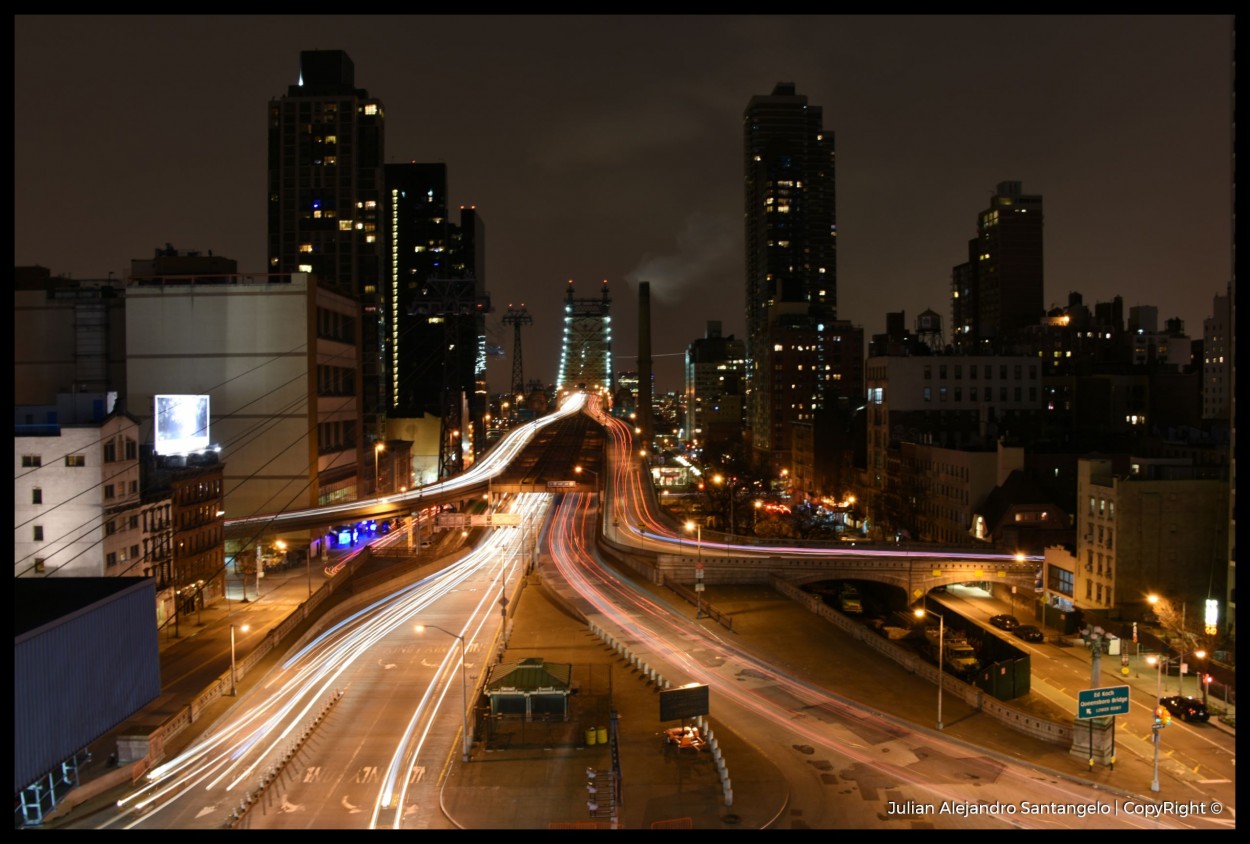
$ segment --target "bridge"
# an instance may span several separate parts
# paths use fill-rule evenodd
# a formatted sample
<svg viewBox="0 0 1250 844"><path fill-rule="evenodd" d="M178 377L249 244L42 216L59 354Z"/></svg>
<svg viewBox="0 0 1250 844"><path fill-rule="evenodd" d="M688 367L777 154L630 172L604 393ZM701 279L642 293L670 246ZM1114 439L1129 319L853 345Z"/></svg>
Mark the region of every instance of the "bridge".
<svg viewBox="0 0 1250 844"><path fill-rule="evenodd" d="M636 560L636 567L656 582L694 583L696 566L702 565L704 583L736 584L767 583L775 576L799 586L826 580L876 581L900 588L913 600L935 588L951 584L978 581L1018 587L1030 595L1035 585L1038 559L959 546L909 545L858 543L772 543L715 532L702 533L697 544L684 537L674 521L666 516L648 526L601 519L600 543L609 552ZM497 494L591 492L605 475L605 425L623 425L620 421L595 412L585 395L575 394L558 411L510 432L461 475L396 495L289 512L226 521L227 536L239 538L284 531L321 530L332 524L370 519L404 518L419 510L455 503L462 511L469 504ZM642 471L632 448L617 449L612 459L625 462L631 475ZM662 514L650 482L632 484L645 495L649 511ZM615 491L607 488L601 512L612 512Z"/></svg>

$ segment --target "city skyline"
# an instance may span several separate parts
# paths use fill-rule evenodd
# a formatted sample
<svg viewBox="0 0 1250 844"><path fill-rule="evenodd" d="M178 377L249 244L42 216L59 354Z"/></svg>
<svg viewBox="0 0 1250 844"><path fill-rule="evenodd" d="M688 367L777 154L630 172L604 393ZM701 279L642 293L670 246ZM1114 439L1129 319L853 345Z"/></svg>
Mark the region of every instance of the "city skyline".
<svg viewBox="0 0 1250 844"><path fill-rule="evenodd" d="M612 291L616 370L636 367L638 282L650 282L652 354L657 390L679 390L683 353L712 320L740 339L745 333L741 140L743 111L750 99L785 81L823 110L825 127L836 135L839 214L838 317L880 334L888 311L937 311L950 331L949 279L996 184L1009 179L1046 198L1044 304L1063 304L1077 290L1089 305L1121 295L1125 306L1158 305L1160 321L1179 316L1193 338L1232 274L1232 18L1228 16L851 16L533 16L19 16L15 17L15 262L83 279L129 274L129 262L166 243L233 258L244 275L265 272L266 108L296 80L301 49L344 49L356 64L356 81L387 108L386 162L446 162L450 207L476 205L486 228L488 339L506 353L490 360L490 388L504 390L511 372L512 331L501 322L510 305L525 305L534 322L523 331L525 378L555 380L561 310L568 280L587 296L606 278Z"/></svg>

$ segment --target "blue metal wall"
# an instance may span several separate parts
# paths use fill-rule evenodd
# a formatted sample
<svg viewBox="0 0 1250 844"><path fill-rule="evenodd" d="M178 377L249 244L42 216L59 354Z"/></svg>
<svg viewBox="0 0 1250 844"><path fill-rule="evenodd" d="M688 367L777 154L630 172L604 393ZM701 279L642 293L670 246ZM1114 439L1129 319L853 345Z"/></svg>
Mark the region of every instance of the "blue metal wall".
<svg viewBox="0 0 1250 844"><path fill-rule="evenodd" d="M82 590L82 581L110 581L89 603L15 635L14 692L15 739L14 744L15 794L67 758L122 723L160 695L161 685L154 582L147 578L45 578L38 581L41 596L62 581L66 590ZM24 578L15 579L15 600L24 601Z"/></svg>

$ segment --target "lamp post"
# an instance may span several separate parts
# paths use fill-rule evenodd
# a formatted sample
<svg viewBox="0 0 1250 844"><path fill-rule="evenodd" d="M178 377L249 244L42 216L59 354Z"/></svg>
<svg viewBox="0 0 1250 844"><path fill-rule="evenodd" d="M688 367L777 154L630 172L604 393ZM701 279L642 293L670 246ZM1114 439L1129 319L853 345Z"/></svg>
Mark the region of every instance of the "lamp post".
<svg viewBox="0 0 1250 844"><path fill-rule="evenodd" d="M1158 774L1158 767L1160 732L1160 724L1156 723L1152 725L1153 739L1153 775L1151 787L1152 792L1158 793L1160 789ZM1155 665L1157 670L1156 689L1154 704L1151 708L1152 712L1158 707L1161 696L1161 681L1163 662L1163 658L1158 655L1147 656L1147 662Z"/></svg>
<svg viewBox="0 0 1250 844"><path fill-rule="evenodd" d="M1207 696L1206 687L1207 683L1205 670L1201 670L1194 673L1202 692L1204 706L1207 702ZM1193 655L1196 660L1205 662L1206 654L1205 650L1200 649L1195 651Z"/></svg>
<svg viewBox="0 0 1250 844"><path fill-rule="evenodd" d="M696 531L697 543L696 582L695 586L697 605L696 620L701 619L702 615L701 610L701 603L703 570L703 566L701 558L701 525L689 520L685 526L687 531Z"/></svg>
<svg viewBox="0 0 1250 844"><path fill-rule="evenodd" d="M1187 602L1182 601L1182 607L1180 627L1180 643L1178 663L1178 694L1183 695L1185 668L1185 649L1188 642L1186 624L1186 616ZM1147 601L1152 607L1156 607L1162 599L1156 594L1152 593L1147 595ZM1174 624L1174 606L1169 602L1165 601L1166 616ZM1155 610L1156 618L1159 618L1158 610Z"/></svg>
<svg viewBox="0 0 1250 844"><path fill-rule="evenodd" d="M236 646L235 631L236 625L230 624L231 668L230 672L231 682L231 696L237 696ZM242 625L239 629L246 633L250 629L248 625Z"/></svg>
<svg viewBox="0 0 1250 844"><path fill-rule="evenodd" d="M944 729L942 715L944 668L943 664L944 654L944 618L941 614L923 607L915 608L914 614L918 618L922 618L927 614L936 615L939 619L938 671L937 728L940 731Z"/></svg>
<svg viewBox="0 0 1250 844"><path fill-rule="evenodd" d="M416 633L422 633L425 629L430 628L438 630L457 639L460 646L460 664L462 684L462 721L463 743L463 761L468 763L470 755L470 740L467 719L467 685L465 677L465 644L463 636L447 630L436 625L428 624L419 624L415 627Z"/></svg>
<svg viewBox="0 0 1250 844"><path fill-rule="evenodd" d="M376 443L374 448L375 458L375 497L380 495L379 459L380 454L385 448L385 443Z"/></svg>

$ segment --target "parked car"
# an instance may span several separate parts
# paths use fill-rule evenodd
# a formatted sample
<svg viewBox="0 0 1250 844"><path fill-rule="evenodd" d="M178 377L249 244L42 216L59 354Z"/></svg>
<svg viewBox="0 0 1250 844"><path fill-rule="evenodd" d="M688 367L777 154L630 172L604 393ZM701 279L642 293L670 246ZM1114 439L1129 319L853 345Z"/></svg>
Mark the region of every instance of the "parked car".
<svg viewBox="0 0 1250 844"><path fill-rule="evenodd" d="M1044 635L1040 629L1032 625L1021 625L1012 629L1012 634L1023 640L1029 642L1044 642Z"/></svg>
<svg viewBox="0 0 1250 844"><path fill-rule="evenodd" d="M1187 722L1194 721L1204 722L1209 720L1209 712L1206 706L1199 700L1187 696L1176 695L1162 698L1158 701L1175 717L1179 717L1183 721Z"/></svg>
<svg viewBox="0 0 1250 844"><path fill-rule="evenodd" d="M992 616L989 620L990 624L998 628L1009 631L1017 628L1021 625L1019 621L1015 616L1008 614L1000 614Z"/></svg>

